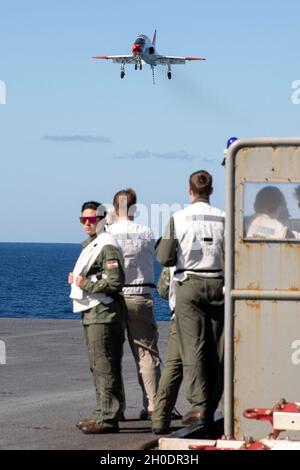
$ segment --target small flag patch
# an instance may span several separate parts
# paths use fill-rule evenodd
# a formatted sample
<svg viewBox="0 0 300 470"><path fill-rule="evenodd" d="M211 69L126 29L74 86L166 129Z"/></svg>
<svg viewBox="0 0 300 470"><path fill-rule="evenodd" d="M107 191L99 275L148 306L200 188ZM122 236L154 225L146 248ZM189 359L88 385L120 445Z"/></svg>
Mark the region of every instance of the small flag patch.
<svg viewBox="0 0 300 470"><path fill-rule="evenodd" d="M118 261L116 260L109 260L107 263L107 269L114 269L118 268Z"/></svg>

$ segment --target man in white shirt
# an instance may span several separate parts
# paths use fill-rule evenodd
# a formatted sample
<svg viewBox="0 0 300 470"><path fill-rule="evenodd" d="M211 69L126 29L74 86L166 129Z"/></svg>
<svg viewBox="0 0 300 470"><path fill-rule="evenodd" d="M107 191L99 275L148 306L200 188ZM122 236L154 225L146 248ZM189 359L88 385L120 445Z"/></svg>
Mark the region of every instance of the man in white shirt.
<svg viewBox="0 0 300 470"><path fill-rule="evenodd" d="M191 174L189 182L189 192L192 203L184 209L175 213L171 219L165 234L157 248L157 258L165 266L175 266L176 295L175 318L178 337L180 354L183 365L183 375L186 397L192 407L182 420L183 424L202 424L210 428L213 424L214 412L222 395L223 389L223 338L224 316L224 297L223 293L224 279L223 267L224 263L224 234L225 216L224 212L210 205L209 200L213 190L212 183L212 176L207 172L203 170Z"/></svg>
<svg viewBox="0 0 300 470"><path fill-rule="evenodd" d="M155 256L154 243L154 238L150 228L144 225L134 222L134 212L136 201L136 193L130 188L116 192L113 201L116 222L109 226L109 231L119 243L124 257L125 265L125 284L122 292L128 309L127 330L128 339L136 364L139 383L143 392L143 408L140 414L140 419L146 419L153 413L154 400L160 376L160 363L157 345L158 333L153 314L153 301L151 295L152 289L155 288L154 281L154 260Z"/></svg>

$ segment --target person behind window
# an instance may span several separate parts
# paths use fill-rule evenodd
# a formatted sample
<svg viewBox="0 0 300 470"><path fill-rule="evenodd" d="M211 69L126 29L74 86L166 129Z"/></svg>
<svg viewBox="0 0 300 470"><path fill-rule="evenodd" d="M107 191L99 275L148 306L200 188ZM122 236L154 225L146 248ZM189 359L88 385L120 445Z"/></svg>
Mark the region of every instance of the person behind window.
<svg viewBox="0 0 300 470"><path fill-rule="evenodd" d="M246 232L246 237L249 238L272 239L288 239L295 238L295 234L288 228L287 224L289 216L288 210L285 198L280 189L274 186L265 186L256 195L254 206L255 214L252 219Z"/></svg>

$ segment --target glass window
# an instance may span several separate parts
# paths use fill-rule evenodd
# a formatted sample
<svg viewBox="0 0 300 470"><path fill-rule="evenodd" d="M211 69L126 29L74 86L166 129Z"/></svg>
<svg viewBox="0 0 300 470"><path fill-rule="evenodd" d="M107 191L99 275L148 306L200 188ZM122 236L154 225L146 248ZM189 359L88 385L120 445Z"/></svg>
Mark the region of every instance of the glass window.
<svg viewBox="0 0 300 470"><path fill-rule="evenodd" d="M244 215L243 224L244 238L254 240L273 240L280 241L289 240L300 241L300 183L246 182L244 186Z"/></svg>
<svg viewBox="0 0 300 470"><path fill-rule="evenodd" d="M141 37L139 37L135 40L135 44L139 44L144 45L145 43L145 39Z"/></svg>

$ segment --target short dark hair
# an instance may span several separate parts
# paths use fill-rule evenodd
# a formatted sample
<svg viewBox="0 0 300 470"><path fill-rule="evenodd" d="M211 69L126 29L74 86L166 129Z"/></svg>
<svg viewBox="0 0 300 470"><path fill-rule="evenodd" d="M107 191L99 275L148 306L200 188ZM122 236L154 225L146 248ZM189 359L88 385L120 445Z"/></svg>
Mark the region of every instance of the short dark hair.
<svg viewBox="0 0 300 470"><path fill-rule="evenodd" d="M212 190L212 177L207 171L203 170L199 170L191 174L189 180L189 185L191 190L195 195L208 197L211 194Z"/></svg>
<svg viewBox="0 0 300 470"><path fill-rule="evenodd" d="M104 218L105 217L107 212L105 206L100 203L96 201L88 201L84 203L83 204L81 208L81 214L84 210L89 209L91 209L96 211L96 215L100 218Z"/></svg>
<svg viewBox="0 0 300 470"><path fill-rule="evenodd" d="M273 213L279 206L286 207L286 202L284 196L280 189L274 186L266 186L260 190L257 194L255 199L254 208L256 213Z"/></svg>
<svg viewBox="0 0 300 470"><path fill-rule="evenodd" d="M135 191L131 188L126 188L128 189L123 189L117 192L114 197L113 200L113 204L116 214L119 215L124 216L133 215L132 210L137 201L137 197Z"/></svg>

